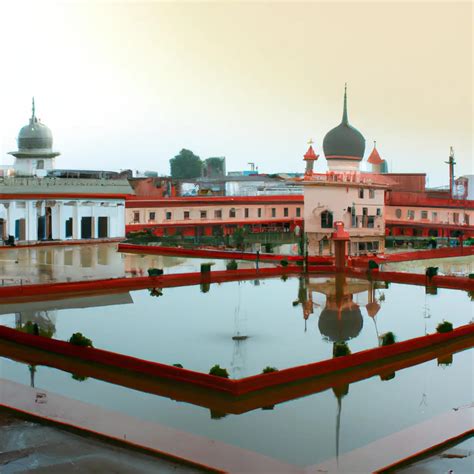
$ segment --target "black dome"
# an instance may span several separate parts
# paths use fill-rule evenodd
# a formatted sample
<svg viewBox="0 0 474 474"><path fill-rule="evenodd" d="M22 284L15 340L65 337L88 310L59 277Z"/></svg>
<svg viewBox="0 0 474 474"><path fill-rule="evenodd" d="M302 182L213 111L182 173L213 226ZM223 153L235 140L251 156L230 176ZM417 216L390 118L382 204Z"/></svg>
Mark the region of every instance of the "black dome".
<svg viewBox="0 0 474 474"><path fill-rule="evenodd" d="M333 342L342 342L357 337L363 326L363 318L359 307L357 306L350 309L343 309L339 320L338 315L338 311L326 308L321 312L318 323L318 327L321 334Z"/></svg>
<svg viewBox="0 0 474 474"><path fill-rule="evenodd" d="M343 116L341 124L329 131L324 138L323 143L323 147L324 153L327 159L339 159L346 157L362 160L365 152L365 139L361 133L355 128L350 125L348 121L347 108L347 95L345 90L344 97L344 103Z"/></svg>

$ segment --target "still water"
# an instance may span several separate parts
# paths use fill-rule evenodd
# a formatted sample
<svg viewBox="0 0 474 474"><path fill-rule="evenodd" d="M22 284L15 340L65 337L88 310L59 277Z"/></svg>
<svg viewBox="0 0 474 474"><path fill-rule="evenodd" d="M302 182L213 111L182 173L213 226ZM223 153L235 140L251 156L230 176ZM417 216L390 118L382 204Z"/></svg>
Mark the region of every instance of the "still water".
<svg viewBox="0 0 474 474"><path fill-rule="evenodd" d="M379 346L379 336L391 330L399 341L435 332L437 324L444 320L450 321L456 327L469 323L473 317L470 298L466 292L439 288L437 295L425 294L424 287L393 284L386 290L367 281L348 279L342 283L342 295L336 296L334 279L322 278L288 278L285 282L279 278L210 285L209 292L203 293L201 286L192 286L162 289L162 297L151 296L150 290L66 300L0 305L0 324L21 329L29 321L36 322L43 331L56 339L68 340L73 333L80 332L92 340L95 347L168 364L180 363L186 368L207 373L212 366L217 364L228 369L232 378L239 378L260 373L265 366L272 366L281 369L332 358L333 342L346 341L353 352Z"/></svg>
<svg viewBox="0 0 474 474"><path fill-rule="evenodd" d="M37 322L41 329L57 339L67 340L73 332L81 332L92 340L96 347L169 364L179 363L190 369L206 372L216 363L227 368L234 379L256 374L269 365L280 369L331 358L334 341L346 341L353 353L379 345L379 335L391 330L400 341L433 332L444 318L457 327L473 321L472 303L467 292L441 289L435 294L426 294L423 287L392 284L387 288L361 280L346 279L337 291L334 280L323 277L295 278L214 284L207 290L198 286L164 289L161 296L151 296L148 290L127 293L0 306L0 324L20 328L28 321ZM43 366L36 367L33 384L38 388L145 420L215 439L301 466L318 463L336 455L336 444L342 454L452 409L472 403L473 394L473 366L472 349L454 354L451 365L438 365L437 359L398 371L391 380L383 380L377 376L349 385L347 394L338 400L332 389L277 404L272 410L256 409L243 414L212 417L209 409L89 378L83 381L75 380L70 373ZM7 358L0 358L0 377L27 385L32 382L29 366ZM188 271L197 269L200 261L167 257L156 263L172 271ZM139 256L120 256L120 264L125 273L153 266Z"/></svg>

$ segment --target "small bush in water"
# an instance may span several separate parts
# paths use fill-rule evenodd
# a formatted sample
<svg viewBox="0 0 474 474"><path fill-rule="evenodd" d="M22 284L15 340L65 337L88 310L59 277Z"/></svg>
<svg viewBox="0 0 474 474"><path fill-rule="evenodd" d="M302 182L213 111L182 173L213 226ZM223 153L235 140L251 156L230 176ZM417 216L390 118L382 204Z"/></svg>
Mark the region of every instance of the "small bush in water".
<svg viewBox="0 0 474 474"><path fill-rule="evenodd" d="M227 262L226 267L227 270L236 270L238 269L238 265L236 261L234 260L230 260L232 261Z"/></svg>
<svg viewBox="0 0 474 474"><path fill-rule="evenodd" d="M268 366L266 367L262 370L262 374L270 373L278 371L278 369L274 367Z"/></svg>
<svg viewBox="0 0 474 474"><path fill-rule="evenodd" d="M438 324L437 329L436 329L438 333L445 333L449 332L453 330L453 326L451 322L447 321L442 321L442 322Z"/></svg>
<svg viewBox="0 0 474 474"><path fill-rule="evenodd" d="M228 371L224 368L222 368L217 364L210 369L209 374L212 375L220 377L229 378L229 376Z"/></svg>
<svg viewBox="0 0 474 474"><path fill-rule="evenodd" d="M92 341L88 338L83 335L82 333L78 332L79 333L74 333L69 340L71 344L83 347L93 347Z"/></svg>
<svg viewBox="0 0 474 474"><path fill-rule="evenodd" d="M344 342L336 342L333 347L333 356L335 357L339 357L344 356L352 354L351 353L349 346Z"/></svg>
<svg viewBox="0 0 474 474"><path fill-rule="evenodd" d="M395 343L396 342L396 338L394 334L395 333L388 331L390 332L385 333L381 335L381 340L382 346L390 345Z"/></svg>

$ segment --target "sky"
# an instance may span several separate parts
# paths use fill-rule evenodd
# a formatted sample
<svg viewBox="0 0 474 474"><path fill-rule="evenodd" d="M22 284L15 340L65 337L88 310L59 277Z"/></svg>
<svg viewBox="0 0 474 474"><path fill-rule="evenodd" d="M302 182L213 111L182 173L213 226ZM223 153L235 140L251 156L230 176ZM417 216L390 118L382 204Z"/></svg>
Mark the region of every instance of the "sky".
<svg viewBox="0 0 474 474"><path fill-rule="evenodd" d="M471 2L250 2L175 2L51 1L33 2L19 0L0 3L0 50L3 63L0 92L0 164L7 165L14 161L7 152L16 149L16 136L31 114L31 97L35 95L37 116L54 131L54 148L61 152L55 165L59 168L154 170L161 174L169 174L169 160L185 147L204 159L211 156L226 156L227 171L247 169L252 161L262 173L304 171L303 155L311 138L320 157L314 169L319 172L327 169L321 144L326 133L341 122L344 82L348 83L349 122L366 136L366 159L376 139L379 152L393 172L427 172L430 186L447 185L449 148L453 145L457 162L456 175L473 174L473 7Z"/></svg>

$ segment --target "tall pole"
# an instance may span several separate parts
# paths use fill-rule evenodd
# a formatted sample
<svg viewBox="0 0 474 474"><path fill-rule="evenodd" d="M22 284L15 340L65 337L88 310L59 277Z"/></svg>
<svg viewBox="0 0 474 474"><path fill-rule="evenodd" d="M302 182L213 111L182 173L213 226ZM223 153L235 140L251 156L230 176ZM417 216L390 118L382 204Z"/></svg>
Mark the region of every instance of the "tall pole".
<svg viewBox="0 0 474 474"><path fill-rule="evenodd" d="M449 160L445 163L449 165L449 195L451 199L453 198L454 178L454 165L456 164L454 160L454 150L452 146L451 145L450 150Z"/></svg>

